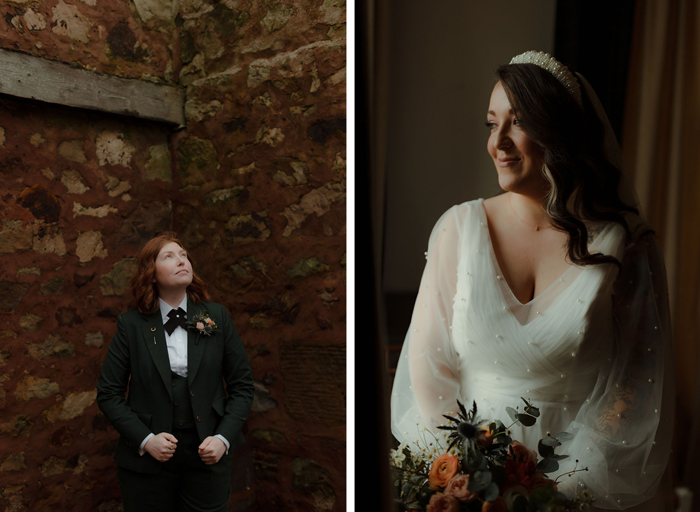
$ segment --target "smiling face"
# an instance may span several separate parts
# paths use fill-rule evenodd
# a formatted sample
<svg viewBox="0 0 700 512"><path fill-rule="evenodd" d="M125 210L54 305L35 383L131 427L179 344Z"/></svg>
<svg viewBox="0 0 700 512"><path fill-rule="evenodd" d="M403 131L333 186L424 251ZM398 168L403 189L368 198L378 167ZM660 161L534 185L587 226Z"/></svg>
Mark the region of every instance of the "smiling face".
<svg viewBox="0 0 700 512"><path fill-rule="evenodd" d="M192 283L193 275L191 263L188 258L186 252L181 246L174 242L171 242L162 247L155 260L155 281L161 295L165 292L180 291L184 291Z"/></svg>
<svg viewBox="0 0 700 512"><path fill-rule="evenodd" d="M548 183L542 172L544 161L542 148L527 136L521 125L517 112L513 110L502 84L498 82L493 89L487 115L487 124L491 132L487 144L487 149L493 160L497 170L500 187L504 190L527 195L537 198L542 197L547 189Z"/></svg>

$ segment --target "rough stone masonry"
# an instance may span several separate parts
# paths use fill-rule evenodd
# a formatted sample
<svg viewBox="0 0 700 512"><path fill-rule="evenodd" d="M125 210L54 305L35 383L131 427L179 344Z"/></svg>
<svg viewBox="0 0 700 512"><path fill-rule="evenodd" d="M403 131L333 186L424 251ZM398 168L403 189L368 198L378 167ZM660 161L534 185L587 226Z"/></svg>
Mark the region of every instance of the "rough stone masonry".
<svg viewBox="0 0 700 512"><path fill-rule="evenodd" d="M178 128L129 116L114 115L0 96L0 465L0 511L116 511L121 509L112 456L117 436L95 405L95 384L116 324L116 316L130 307L129 282L141 244L160 231L174 229L195 258L197 272L209 284L214 300L226 305L244 340L256 381L256 398L247 428L249 444L238 453L230 510L286 510L333 511L345 509L345 385L346 17L344 0L255 1L251 0L53 0L41 1L16 0L0 3L0 47L107 75L180 87L185 95L186 125Z"/></svg>

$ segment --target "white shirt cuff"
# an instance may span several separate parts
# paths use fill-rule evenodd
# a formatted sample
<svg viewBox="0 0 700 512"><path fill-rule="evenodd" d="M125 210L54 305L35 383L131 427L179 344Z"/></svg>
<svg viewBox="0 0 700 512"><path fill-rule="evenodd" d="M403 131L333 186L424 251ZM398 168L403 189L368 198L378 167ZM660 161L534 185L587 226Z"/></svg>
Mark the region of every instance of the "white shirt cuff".
<svg viewBox="0 0 700 512"><path fill-rule="evenodd" d="M144 439L139 447L139 455L143 456L145 454L145 450L144 448L149 439L155 435L151 433Z"/></svg>
<svg viewBox="0 0 700 512"><path fill-rule="evenodd" d="M218 438L225 444L226 448L226 454L228 454L230 448L230 444L229 443L222 435L218 434L217 433L214 437Z"/></svg>

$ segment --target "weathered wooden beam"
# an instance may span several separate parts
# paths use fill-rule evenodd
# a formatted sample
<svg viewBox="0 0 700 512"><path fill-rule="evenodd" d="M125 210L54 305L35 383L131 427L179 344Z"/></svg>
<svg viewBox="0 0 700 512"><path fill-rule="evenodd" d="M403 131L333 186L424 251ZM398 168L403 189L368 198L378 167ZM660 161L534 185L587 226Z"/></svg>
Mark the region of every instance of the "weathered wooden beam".
<svg viewBox="0 0 700 512"><path fill-rule="evenodd" d="M104 75L60 62L48 60L23 53L0 49L0 93L13 96L73 107L131 116L183 126L185 124L183 91L176 87L137 80Z"/></svg>

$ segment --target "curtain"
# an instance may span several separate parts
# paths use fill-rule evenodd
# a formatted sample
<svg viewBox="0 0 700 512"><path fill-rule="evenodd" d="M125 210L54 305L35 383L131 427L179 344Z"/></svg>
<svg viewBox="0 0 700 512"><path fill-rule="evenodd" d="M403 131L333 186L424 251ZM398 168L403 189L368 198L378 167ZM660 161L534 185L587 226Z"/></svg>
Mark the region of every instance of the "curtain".
<svg viewBox="0 0 700 512"><path fill-rule="evenodd" d="M669 298L674 329L677 402L675 447L672 459L677 485L687 486L694 494L695 510L700 510L700 473L694 465L700 458L700 315L700 145L697 139L700 129L700 11L695 0L637 0L635 30L630 66L622 145L628 170L633 177L643 211L653 226L664 251L669 288Z"/></svg>
<svg viewBox="0 0 700 512"><path fill-rule="evenodd" d="M355 407L356 413L355 454L355 493L358 509L365 507L390 512L395 509L393 485L389 470L389 451L391 444L389 421L389 384L386 371L386 333L384 307L380 289L384 217L387 117L389 38L389 14L392 3L388 0L360 0L356 5L357 30L356 35L356 161L355 165L356 187L355 215L356 221L356 254L355 301L356 331L355 335L356 361Z"/></svg>

